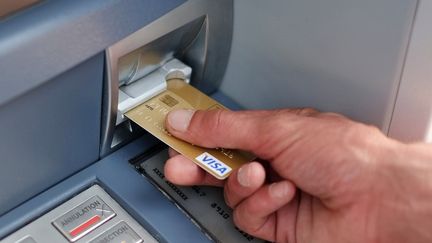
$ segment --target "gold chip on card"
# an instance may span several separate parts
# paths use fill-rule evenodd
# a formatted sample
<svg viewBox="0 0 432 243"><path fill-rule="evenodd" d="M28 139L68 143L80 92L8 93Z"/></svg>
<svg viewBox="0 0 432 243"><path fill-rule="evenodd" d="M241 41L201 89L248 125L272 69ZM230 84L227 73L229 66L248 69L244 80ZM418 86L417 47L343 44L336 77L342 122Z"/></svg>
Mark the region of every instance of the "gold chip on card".
<svg viewBox="0 0 432 243"><path fill-rule="evenodd" d="M166 116L170 111L180 109L208 110L215 109L228 109L179 78L167 81L167 90L129 111L125 115L153 135L184 156L188 158L197 164L206 171L219 179L224 179L228 177L232 171L244 164L254 159L253 155L244 151L219 148L205 148L190 144L171 135L165 128L165 120Z"/></svg>

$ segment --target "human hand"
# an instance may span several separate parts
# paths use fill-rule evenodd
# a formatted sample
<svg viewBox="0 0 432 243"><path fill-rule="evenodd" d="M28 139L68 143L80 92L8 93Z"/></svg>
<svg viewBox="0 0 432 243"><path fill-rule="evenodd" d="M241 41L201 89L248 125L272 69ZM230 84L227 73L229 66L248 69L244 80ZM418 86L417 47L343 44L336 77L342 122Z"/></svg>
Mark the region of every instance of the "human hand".
<svg viewBox="0 0 432 243"><path fill-rule="evenodd" d="M256 162L246 164L236 171L225 181L218 181L183 156L171 152L171 158L166 162L165 173L168 179L180 185L194 185L199 184L224 186L225 199L228 205L234 209L234 221L237 226L249 234L271 241L282 242L427 242L432 239L430 231L411 225L424 224L431 226L432 207L413 205L419 197L430 205L432 188L425 186L417 194L416 200L408 200L411 186L423 185L416 175L430 176L430 166L426 166L423 162L429 159L427 149L401 144L384 136L378 129L355 122L335 113L320 113L311 109L296 109L292 110L234 112L221 110L209 111L174 111L168 115L166 126L170 133L179 138L204 147L221 147L248 150L267 161L269 165ZM408 157L413 161L414 168L405 162Z"/></svg>

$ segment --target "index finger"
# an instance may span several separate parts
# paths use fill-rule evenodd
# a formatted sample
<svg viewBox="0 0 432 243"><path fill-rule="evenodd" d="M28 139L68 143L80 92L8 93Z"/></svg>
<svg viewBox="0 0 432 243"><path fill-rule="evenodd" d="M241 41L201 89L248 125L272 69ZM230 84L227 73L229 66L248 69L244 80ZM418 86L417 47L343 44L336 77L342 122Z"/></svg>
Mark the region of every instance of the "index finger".
<svg viewBox="0 0 432 243"><path fill-rule="evenodd" d="M303 109L255 111L241 111L237 112L219 109L208 111L176 110L169 113L166 122L166 127L171 134L181 139L200 146L212 148L220 147L245 150L254 152L258 156L265 159L269 159L278 154L286 146L276 141L282 141L286 139L286 134L290 134L290 128L294 134L295 126L300 122L298 118L310 115L317 112L311 109ZM278 132L283 129L284 133Z"/></svg>

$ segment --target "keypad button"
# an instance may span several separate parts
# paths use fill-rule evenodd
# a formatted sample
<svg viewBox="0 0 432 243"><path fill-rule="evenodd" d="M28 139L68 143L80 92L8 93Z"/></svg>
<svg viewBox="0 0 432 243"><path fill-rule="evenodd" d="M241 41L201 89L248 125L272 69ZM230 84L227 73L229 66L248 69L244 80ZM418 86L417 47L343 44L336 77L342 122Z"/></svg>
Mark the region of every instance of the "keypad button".
<svg viewBox="0 0 432 243"><path fill-rule="evenodd" d="M89 199L74 208L56 219L52 222L55 227L70 241L74 242L115 216L115 212L98 196L94 196Z"/></svg>
<svg viewBox="0 0 432 243"><path fill-rule="evenodd" d="M143 242L142 238L125 222L121 221L94 239L89 242L90 243L112 243L116 242L120 243L139 243Z"/></svg>

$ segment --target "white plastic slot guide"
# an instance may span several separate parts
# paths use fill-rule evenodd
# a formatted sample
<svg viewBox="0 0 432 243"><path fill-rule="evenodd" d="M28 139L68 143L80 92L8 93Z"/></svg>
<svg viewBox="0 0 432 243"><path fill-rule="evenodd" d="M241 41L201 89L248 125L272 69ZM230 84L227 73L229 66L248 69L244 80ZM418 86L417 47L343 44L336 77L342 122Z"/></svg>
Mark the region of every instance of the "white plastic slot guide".
<svg viewBox="0 0 432 243"><path fill-rule="evenodd" d="M118 106L116 124L117 125L128 119L124 115L126 112L134 108L144 102L166 90L167 86L167 80L171 78L180 78L185 80L185 82L189 83L192 69L177 59L172 59L156 70L136 81L130 84L119 87L118 102Z"/></svg>

